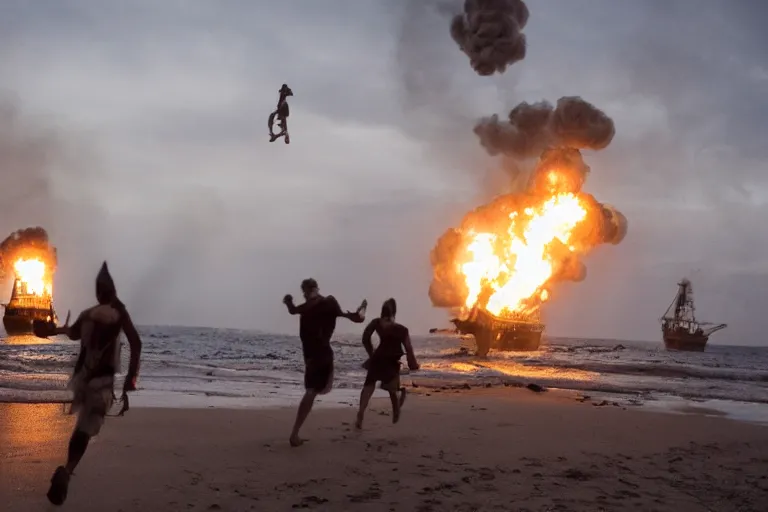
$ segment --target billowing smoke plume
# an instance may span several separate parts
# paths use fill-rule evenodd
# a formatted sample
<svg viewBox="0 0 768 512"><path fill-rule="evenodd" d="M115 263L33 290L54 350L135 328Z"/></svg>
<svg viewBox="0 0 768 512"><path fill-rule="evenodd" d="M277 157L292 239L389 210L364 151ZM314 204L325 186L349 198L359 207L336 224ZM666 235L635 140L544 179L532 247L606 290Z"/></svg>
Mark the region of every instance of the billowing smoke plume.
<svg viewBox="0 0 768 512"><path fill-rule="evenodd" d="M50 274L56 271L57 259L57 249L51 245L46 230L41 227L30 227L15 231L0 243L0 280L14 275L14 265L18 259L39 259L45 263Z"/></svg>
<svg viewBox="0 0 768 512"><path fill-rule="evenodd" d="M492 155L502 154L518 159L536 158L547 148L560 146L581 149L601 150L608 146L615 134L614 123L606 114L588 102L579 97L563 97L558 100L556 108L546 101L530 104L526 102L521 103L511 110L507 120L501 121L497 115L481 119L476 125L474 130L484 148Z"/></svg>
<svg viewBox="0 0 768 512"><path fill-rule="evenodd" d="M581 154L582 150L601 150L609 145L615 134L614 123L606 114L581 97L561 97L555 106L546 101L518 104L503 121L498 115L480 119L473 130L488 155L501 157L504 168L515 183L514 192L502 195L468 213L458 227L447 229L430 254L434 276L428 293L434 306L448 308L481 307L493 313L533 314L549 298L554 284L565 281L583 281L588 271L580 258L600 244L620 244L627 232L627 218L613 207L602 203L582 190L590 171ZM525 58L526 40L522 32L530 14L521 0L465 0L464 14L454 17L450 34L468 56L475 71L484 76L504 72L508 66ZM537 161L529 174L525 173L524 161Z"/></svg>
<svg viewBox="0 0 768 512"><path fill-rule="evenodd" d="M504 72L508 66L524 59L526 55L526 39L522 31L529 19L529 11L523 0L465 0L463 14L458 14L453 18L450 28L451 36L465 54L469 57L471 65L479 75L486 76Z"/></svg>

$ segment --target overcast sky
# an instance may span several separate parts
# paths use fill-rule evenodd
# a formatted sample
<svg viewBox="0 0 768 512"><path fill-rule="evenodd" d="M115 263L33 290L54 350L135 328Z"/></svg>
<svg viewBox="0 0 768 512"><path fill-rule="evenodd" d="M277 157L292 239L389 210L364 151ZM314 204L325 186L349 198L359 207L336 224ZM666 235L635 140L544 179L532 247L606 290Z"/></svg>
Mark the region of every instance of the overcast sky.
<svg viewBox="0 0 768 512"><path fill-rule="evenodd" d="M93 281L100 260L109 260L120 293L138 323L200 325L297 332L297 324L280 303L285 292L299 296L299 282L310 275L351 310L366 296L375 311L388 295L400 300L399 318L416 332L447 324L447 313L432 308L427 295L431 274L428 254L439 234L492 195L494 161L483 152L471 130L476 119L496 112L504 115L519 102L579 95L606 111L616 122L616 138L604 152L584 154L593 169L585 190L625 212L630 230L622 245L600 247L587 259L587 281L561 286L545 313L550 335L659 340L658 319L673 298L679 278L692 277L700 319L730 323L712 342L766 345L768 282L768 143L768 31L768 2L752 0L530 0L527 57L499 77L478 77L450 38L445 8L462 2L423 0L162 0L5 0L0 3L0 115L6 140L0 149L0 232L43 224L60 250L55 299L59 310L80 309L93 300ZM291 145L268 142L266 121L282 83L291 85Z"/></svg>

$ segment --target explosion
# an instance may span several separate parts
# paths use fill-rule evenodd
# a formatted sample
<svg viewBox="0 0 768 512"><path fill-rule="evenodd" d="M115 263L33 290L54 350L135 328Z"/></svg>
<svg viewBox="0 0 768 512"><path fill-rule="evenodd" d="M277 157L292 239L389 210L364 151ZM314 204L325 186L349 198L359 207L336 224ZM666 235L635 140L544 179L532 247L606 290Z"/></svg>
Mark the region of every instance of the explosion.
<svg viewBox="0 0 768 512"><path fill-rule="evenodd" d="M0 279L8 275L13 275L22 288L17 291L24 295L32 295L42 297L50 297L52 293L52 283L57 261L56 248L50 245L47 232L41 227L34 227L16 231L7 237L0 245Z"/></svg>
<svg viewBox="0 0 768 512"><path fill-rule="evenodd" d="M538 314L541 304L550 299L554 283L565 281L580 281L586 278L586 268L580 259L599 244L620 244L627 232L627 218L613 207L600 202L581 190L591 169L582 159L581 149L601 150L609 145L615 134L614 122L603 112L578 96L561 97L555 106L546 101L518 104L503 121L496 114L478 120L474 132L489 156L503 156L503 168L514 181L525 177L520 171L531 158L537 161L521 191L502 195L466 215L458 228L449 228L438 240L431 254L433 277L429 292L433 306L458 309L462 317L473 311L483 310L497 317L530 318ZM451 36L468 57L475 72L482 77L503 72L510 66L526 57L526 39L522 31L529 19L529 11L523 0L464 0L464 13L454 16L450 26ZM491 339L486 339L484 348L478 352L486 352Z"/></svg>
<svg viewBox="0 0 768 512"><path fill-rule="evenodd" d="M38 259L18 259L14 265L15 275L22 288L19 292L26 295L47 296L52 296L52 281L47 274L47 269L45 263Z"/></svg>
<svg viewBox="0 0 768 512"><path fill-rule="evenodd" d="M612 206L600 203L592 196L581 191L590 169L583 159L579 147L601 148L607 146L614 134L613 121L582 98L562 98L555 109L544 102L531 106L525 102L511 111L508 123L499 123L497 116L481 120L475 130L487 152L520 159L531 154L535 148L544 148L523 192L505 194L467 214L459 227L449 229L441 236L431 254L434 275L429 292L433 305L458 309L467 312L478 306L496 316L527 316L538 312L540 305L550 299L554 283L562 281L582 281L586 276L586 268L580 258L599 244L620 244L627 232L627 219Z"/></svg>

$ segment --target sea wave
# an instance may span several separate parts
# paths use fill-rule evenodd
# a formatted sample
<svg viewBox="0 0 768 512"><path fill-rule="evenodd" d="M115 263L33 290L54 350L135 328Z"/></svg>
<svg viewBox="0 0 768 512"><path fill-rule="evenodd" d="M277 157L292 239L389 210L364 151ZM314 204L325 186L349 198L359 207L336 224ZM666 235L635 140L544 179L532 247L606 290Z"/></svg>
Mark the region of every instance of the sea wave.
<svg viewBox="0 0 768 512"><path fill-rule="evenodd" d="M546 340L539 351L531 352L492 352L488 358L474 358L470 340L438 336L414 336L413 341L423 369L404 377L417 383L431 381L447 383L459 381L475 385L519 385L532 382L549 387L574 390L583 393L612 393L646 401L669 395L695 400L716 399L768 403L768 349L756 347L732 347L712 346L704 353L669 353L658 344L621 341L554 338ZM301 389L303 362L300 343L296 337L238 330L166 327L145 327L140 329L144 342L140 388L148 393L195 394L230 398L292 395ZM75 361L78 345L68 340L0 339L0 401L61 401L68 396L65 386ZM361 364L366 357L358 336L341 336L333 343L336 361L336 387L345 391L360 388L364 375ZM124 370L128 361L128 349L121 353Z"/></svg>

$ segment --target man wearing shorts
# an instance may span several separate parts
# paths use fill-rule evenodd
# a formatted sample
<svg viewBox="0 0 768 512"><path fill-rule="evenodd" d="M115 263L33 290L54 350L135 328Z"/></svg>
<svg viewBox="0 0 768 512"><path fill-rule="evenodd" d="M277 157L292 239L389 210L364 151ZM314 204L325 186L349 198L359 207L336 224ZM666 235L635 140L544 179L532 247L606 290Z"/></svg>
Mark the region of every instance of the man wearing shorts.
<svg viewBox="0 0 768 512"><path fill-rule="evenodd" d="M296 420L289 439L291 446L298 447L305 441L299 437L299 431L311 411L317 395L327 394L331 390L333 383L334 357L330 342L335 329L337 317L346 318L356 323L362 323L365 318L366 299L354 313L342 311L338 302L333 296L325 297L319 294L318 283L310 277L301 283L301 287L305 302L295 307L292 295L286 295L283 301L291 315L300 314L300 336L305 364L305 372L304 377L305 393L298 408Z"/></svg>
<svg viewBox="0 0 768 512"><path fill-rule="evenodd" d="M82 312L71 327L66 324L62 327L44 326L37 328L35 334L44 337L63 334L74 340L81 340L80 351L69 386L74 393L71 411L78 414L74 431L70 440L66 465L58 467L53 475L47 497L55 505L62 505L66 499L70 477L86 451L91 438L99 434L106 415L112 405L115 375L119 368L119 333L124 331L131 349L129 368L124 384L123 393L135 390L141 349L141 340L124 305L117 297L115 286L105 262L97 276L96 289L97 305Z"/></svg>
<svg viewBox="0 0 768 512"><path fill-rule="evenodd" d="M407 356L408 365L411 370L419 370L419 365L415 357L407 328L395 321L396 309L396 301L391 298L383 303L380 317L372 320L364 330L362 342L369 356L368 360L364 363L367 373L363 388L361 392L359 409L356 424L357 428L361 430L366 409L375 390L376 383L380 381L382 389L388 391L391 400L393 415L393 424L399 421L401 408L405 400L406 394L405 388L400 386L400 359L404 352ZM371 339L374 333L378 334L380 342L374 351Z"/></svg>

